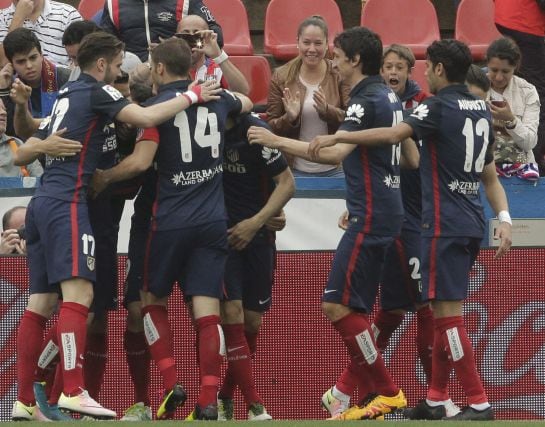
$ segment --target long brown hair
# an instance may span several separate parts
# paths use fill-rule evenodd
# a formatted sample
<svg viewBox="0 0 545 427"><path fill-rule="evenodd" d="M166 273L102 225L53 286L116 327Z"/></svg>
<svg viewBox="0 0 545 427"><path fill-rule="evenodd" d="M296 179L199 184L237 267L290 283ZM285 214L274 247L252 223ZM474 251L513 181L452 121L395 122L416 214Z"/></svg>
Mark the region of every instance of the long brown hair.
<svg viewBox="0 0 545 427"><path fill-rule="evenodd" d="M328 28L326 23L323 17L319 15L312 15L301 22L298 28L297 39L301 37L302 32L309 26L314 26L319 27L323 31L326 41L326 47L328 40ZM288 68L287 77L287 83L295 81L299 75L302 64L302 58L298 55L297 57L291 60L287 64Z"/></svg>

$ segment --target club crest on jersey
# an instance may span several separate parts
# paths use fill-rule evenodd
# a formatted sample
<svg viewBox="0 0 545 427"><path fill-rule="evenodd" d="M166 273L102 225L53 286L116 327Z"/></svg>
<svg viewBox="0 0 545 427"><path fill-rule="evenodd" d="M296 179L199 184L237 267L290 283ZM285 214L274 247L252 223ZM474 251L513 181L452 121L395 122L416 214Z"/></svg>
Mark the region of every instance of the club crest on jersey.
<svg viewBox="0 0 545 427"><path fill-rule="evenodd" d="M91 256L87 256L87 261L86 259L88 269L91 271L94 271L95 269L95 258Z"/></svg>
<svg viewBox="0 0 545 427"><path fill-rule="evenodd" d="M480 186L480 182L467 182L456 180L449 182L448 187L451 192L456 192L460 194L474 196L478 195L479 190Z"/></svg>
<svg viewBox="0 0 545 427"><path fill-rule="evenodd" d="M116 101L123 98L123 95L116 89L112 86L108 85L104 85L103 87L102 85L103 90L115 101Z"/></svg>
<svg viewBox="0 0 545 427"><path fill-rule="evenodd" d="M414 109L412 115L411 113L411 117L413 117L421 121L429 115L429 110L426 104L420 104Z"/></svg>
<svg viewBox="0 0 545 427"><path fill-rule="evenodd" d="M345 121L354 121L358 123L359 124L361 124L361 118L363 117L364 113L364 108L359 104L351 104L346 112Z"/></svg>
<svg viewBox="0 0 545 427"><path fill-rule="evenodd" d="M228 149L226 153L226 157L233 163L236 163L240 158L238 151L239 150L233 149Z"/></svg>

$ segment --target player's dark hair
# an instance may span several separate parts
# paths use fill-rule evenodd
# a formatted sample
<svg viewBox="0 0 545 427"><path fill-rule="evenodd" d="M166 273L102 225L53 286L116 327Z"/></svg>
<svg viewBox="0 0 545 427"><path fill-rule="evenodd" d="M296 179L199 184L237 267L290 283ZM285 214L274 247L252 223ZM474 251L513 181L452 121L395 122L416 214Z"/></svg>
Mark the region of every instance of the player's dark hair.
<svg viewBox="0 0 545 427"><path fill-rule="evenodd" d="M395 53L400 59L407 61L408 66L409 70L414 67L415 63L415 57L411 49L406 46L398 44L392 44L384 49L383 56L383 60L387 55L391 53Z"/></svg>
<svg viewBox="0 0 545 427"><path fill-rule="evenodd" d="M79 20L71 23L65 30L62 37L62 43L64 46L68 46L81 43L83 37L94 32L103 30L96 24L92 21L86 20Z"/></svg>
<svg viewBox="0 0 545 427"><path fill-rule="evenodd" d="M37 37L32 30L25 28L17 28L6 35L3 42L4 51L7 59L11 62L14 55L19 54L27 55L35 47L40 54L42 52L40 43Z"/></svg>
<svg viewBox="0 0 545 427"><path fill-rule="evenodd" d="M77 55L77 62L82 70L86 70L95 63L98 59L103 58L108 62L111 63L118 54L124 50L124 43L112 35L103 31L99 31L86 35L82 40Z"/></svg>
<svg viewBox="0 0 545 427"><path fill-rule="evenodd" d="M2 228L4 231L8 229L8 225L12 217L15 212L22 209L26 209L26 207L22 206L16 206L12 208L5 212L2 218Z"/></svg>
<svg viewBox="0 0 545 427"><path fill-rule="evenodd" d="M472 64L468 70L466 78L466 84L470 84L479 88L484 92L488 92L490 88L490 81L483 69L475 64Z"/></svg>
<svg viewBox="0 0 545 427"><path fill-rule="evenodd" d="M441 63L444 67L447 80L452 83L459 83L464 84L468 70L472 62L472 58L471 53L467 45L455 39L445 39L434 41L427 49L427 59L431 62L433 67Z"/></svg>
<svg viewBox="0 0 545 427"><path fill-rule="evenodd" d="M506 37L502 37L492 42L489 46L486 53L486 60L489 61L493 58L497 58L501 60L507 60L510 65L518 68L521 60L521 52L518 46L514 40L510 38Z"/></svg>
<svg viewBox="0 0 545 427"><path fill-rule="evenodd" d="M153 92L152 87L146 84L140 83L129 83L130 94L132 101L138 104L141 104L152 96L153 96Z"/></svg>
<svg viewBox="0 0 545 427"><path fill-rule="evenodd" d="M350 60L354 60L355 56L359 54L362 74L370 76L378 75L381 67L383 54L383 49L381 40L378 34L365 27L353 27L337 35L334 40L335 47L341 49Z"/></svg>
<svg viewBox="0 0 545 427"><path fill-rule="evenodd" d="M162 63L165 67L168 73L175 76L184 77L188 74L191 64L191 51L186 41L179 38L171 38L161 43L152 50L151 57L153 64L157 64Z"/></svg>
<svg viewBox="0 0 545 427"><path fill-rule="evenodd" d="M303 20L299 25L297 32L297 39L299 39L306 28L310 26L315 26L321 29L324 35L326 43L326 48L327 50L328 32L328 28L326 23L323 17L319 15L313 15ZM298 80L301 67L302 63L302 58L298 55L289 62L287 66L288 68L286 81L287 83L292 82Z"/></svg>

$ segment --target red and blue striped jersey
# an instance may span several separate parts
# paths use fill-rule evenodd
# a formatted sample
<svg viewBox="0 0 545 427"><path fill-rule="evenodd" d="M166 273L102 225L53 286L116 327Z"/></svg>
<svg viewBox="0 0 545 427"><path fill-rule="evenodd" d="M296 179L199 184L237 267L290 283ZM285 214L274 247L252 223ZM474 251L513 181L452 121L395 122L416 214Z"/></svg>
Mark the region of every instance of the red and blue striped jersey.
<svg viewBox="0 0 545 427"><path fill-rule="evenodd" d="M386 236L397 236L400 232L403 219L403 211L401 198L399 161L400 157L400 146L398 144L391 146L370 147L358 146L342 161L346 182L346 203L350 215L362 218L365 233ZM403 113L401 102L395 93L387 87L380 76L372 76L364 79L352 89L345 117L339 128L340 131L355 131L383 127L390 127L402 121Z"/></svg>
<svg viewBox="0 0 545 427"><path fill-rule="evenodd" d="M155 230L165 230L178 229L226 219L222 182L224 133L226 120L230 113L239 114L242 105L239 99L226 90L220 93L220 99L206 103L194 105L179 113L173 118L154 128L145 129L139 140L150 140L159 144L155 159L158 176L157 193L153 209L154 225ZM158 95L148 101L147 104L154 104L169 100L185 91L191 82L187 80L179 80L160 87Z"/></svg>
<svg viewBox="0 0 545 427"><path fill-rule="evenodd" d="M493 135L491 121L491 114L485 102L471 95L464 84L452 84L439 91L436 96L427 99L415 109L405 122L411 126L417 139L422 139L420 165L422 192L422 235L428 237L453 237L458 236L483 238L485 224L479 192L481 174L485 165L493 161L492 151Z"/></svg>
<svg viewBox="0 0 545 427"><path fill-rule="evenodd" d="M42 139L63 128L67 129L63 137L81 142L82 146L80 153L71 157L54 157L46 156L44 173L41 179L41 185L36 191L35 196L45 196L72 202L86 202L87 196L87 187L92 176L104 155L107 144L115 145L115 129L113 125L113 120L120 110L129 104L122 94L113 87L97 80L88 74L82 73L78 80L68 83L60 90L50 118L43 121L39 129L34 136Z"/></svg>

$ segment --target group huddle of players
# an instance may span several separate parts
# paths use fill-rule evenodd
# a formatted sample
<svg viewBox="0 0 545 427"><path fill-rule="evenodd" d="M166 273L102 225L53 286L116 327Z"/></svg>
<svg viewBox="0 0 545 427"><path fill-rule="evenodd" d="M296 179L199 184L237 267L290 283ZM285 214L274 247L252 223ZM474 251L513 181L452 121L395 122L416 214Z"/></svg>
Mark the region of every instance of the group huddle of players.
<svg viewBox="0 0 545 427"><path fill-rule="evenodd" d="M26 226L31 295L18 332L18 395L11 418L67 420L66 411L96 418L114 418L117 414L96 402L103 372L95 369L105 353L106 310L114 308L116 237L120 213L117 184L140 176L129 246L129 268L124 304L128 310L125 346L136 402L122 419L151 419L149 388L149 361L153 358L163 380L164 396L155 417L169 419L188 397L177 376L166 303L177 281L191 312L197 337L200 391L190 419L233 419L233 393L238 386L244 396L250 420L271 420L252 378L251 355L255 352L261 317L271 305L275 249L273 234L285 225L282 209L294 193L294 179L281 152L324 163L343 164L347 190L346 231L339 244L322 298L322 310L345 342L351 361L334 387L326 392L321 400L334 419L375 419L407 405L403 392L394 384L381 356L381 333L401 321L398 309L417 308L421 324L433 325L432 353L427 355L428 396L406 415L410 418L490 419L494 417L475 366L460 308L467 294L469 272L478 253L485 225L477 188L482 180L491 205L500 218L498 257L510 247L510 219L504 191L498 181L490 152L493 141L490 112L485 102L470 94L464 83L472 59L467 46L453 40L435 41L428 49L428 82L435 97L421 97L404 118L402 102L380 77L384 54L379 36L362 26L336 35L333 66L352 88L345 118L336 134L316 137L310 144L274 135L263 120L251 113L252 103L246 96L222 89L215 80L191 83L192 49L180 37L167 40L152 49L149 67L155 95L139 105L124 98L112 85L123 60L123 44L113 36L99 31L85 36L76 55L82 76L61 89L51 116L15 155L21 165L45 154L45 174L28 208ZM115 120L139 128L133 152L115 164ZM469 406L458 413L449 412L448 380L453 367L466 393ZM381 316L372 326L368 318L381 280L385 290ZM58 320L43 339L46 324L62 296ZM349 400L356 387L370 397L350 408ZM420 168L420 173L400 174L400 164ZM224 355L229 365L224 379L219 378ZM411 290L399 294L409 275Z"/></svg>

